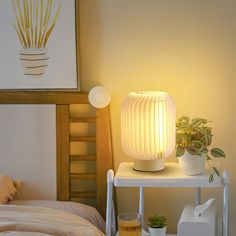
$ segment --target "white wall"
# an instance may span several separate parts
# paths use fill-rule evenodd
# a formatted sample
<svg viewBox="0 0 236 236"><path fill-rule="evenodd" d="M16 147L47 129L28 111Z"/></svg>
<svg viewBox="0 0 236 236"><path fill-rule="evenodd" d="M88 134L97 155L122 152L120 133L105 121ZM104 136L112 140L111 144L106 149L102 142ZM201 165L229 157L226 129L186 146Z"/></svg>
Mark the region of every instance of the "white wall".
<svg viewBox="0 0 236 236"><path fill-rule="evenodd" d="M17 180L23 181L23 185L18 198L23 199L56 199L56 144L55 109L55 105L38 105L34 106L30 105L0 105L0 154L0 174L8 175Z"/></svg>
<svg viewBox="0 0 236 236"><path fill-rule="evenodd" d="M177 107L177 116L185 115L202 117L213 121L212 125L214 134L213 144L224 149L228 157L221 162L223 167L230 171L230 235L236 235L236 206L235 202L236 196L235 151L236 129L235 119L236 113L236 69L235 65L236 59L236 0L177 0L80 0L80 49L82 89L87 90L98 84L104 84L110 91L112 95L111 112L111 117L115 164L115 170L121 161L131 161L131 158L123 153L120 143L120 106L125 95L132 91L139 90L160 90L168 92L173 96ZM168 232L175 232L177 222L185 204L193 202L195 192L191 190L177 189L147 189L145 193L145 218L158 211L166 215L168 219ZM118 212L137 211L138 203L133 199L137 198L137 190L123 189L118 191ZM204 191L204 199L214 196L218 197L220 205L221 201L221 189Z"/></svg>

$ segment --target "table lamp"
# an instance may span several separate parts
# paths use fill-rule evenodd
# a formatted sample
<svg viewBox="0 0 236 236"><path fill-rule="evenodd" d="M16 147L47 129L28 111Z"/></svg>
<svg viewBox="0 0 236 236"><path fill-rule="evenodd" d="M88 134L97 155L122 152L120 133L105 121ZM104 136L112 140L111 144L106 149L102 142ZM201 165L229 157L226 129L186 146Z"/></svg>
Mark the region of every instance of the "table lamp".
<svg viewBox="0 0 236 236"><path fill-rule="evenodd" d="M175 148L175 129L176 115L175 106L172 97L165 92L153 91L141 91L131 93L126 96L122 104L121 113L121 143L123 151L129 156L134 159L134 169L140 171L158 171L165 168L164 159L172 154Z"/></svg>

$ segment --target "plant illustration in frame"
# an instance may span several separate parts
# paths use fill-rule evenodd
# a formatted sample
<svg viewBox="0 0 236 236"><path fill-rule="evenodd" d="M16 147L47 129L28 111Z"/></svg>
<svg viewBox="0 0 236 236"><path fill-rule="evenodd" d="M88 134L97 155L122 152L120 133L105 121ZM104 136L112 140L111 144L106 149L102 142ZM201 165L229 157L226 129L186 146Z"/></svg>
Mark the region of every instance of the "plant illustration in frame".
<svg viewBox="0 0 236 236"><path fill-rule="evenodd" d="M22 48L19 54L23 67L25 75L30 76L36 78L40 78L44 74L47 67L49 58L48 54L47 43L54 29L59 13L61 6L59 3L55 13L53 15L52 10L53 0L12 0L13 10L14 8L15 20L13 24Z"/></svg>

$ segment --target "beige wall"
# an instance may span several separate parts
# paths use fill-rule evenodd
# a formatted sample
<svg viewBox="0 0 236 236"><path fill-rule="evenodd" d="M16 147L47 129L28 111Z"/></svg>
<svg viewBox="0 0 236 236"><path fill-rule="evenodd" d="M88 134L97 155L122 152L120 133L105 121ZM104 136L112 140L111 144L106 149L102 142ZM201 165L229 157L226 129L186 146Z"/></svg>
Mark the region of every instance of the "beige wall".
<svg viewBox="0 0 236 236"><path fill-rule="evenodd" d="M116 170L120 162L132 160L122 152L120 144L120 105L123 98L127 93L137 90L161 90L169 92L174 98L177 108L177 116L185 115L202 117L215 121L212 125L214 129L214 144L222 148L226 151L228 158L222 161L222 166L230 171L230 208L231 236L236 234L235 220L236 216L235 163L234 157L235 153L236 127L235 121L236 109L235 79L236 73L236 0L206 0L202 1L192 0L80 0L80 44L81 84L82 90L87 90L98 84L103 84L109 89L112 95L111 112L115 165ZM176 228L176 223L181 213L183 206L193 200L194 190L172 189L148 189L145 193L145 217L157 211L167 215L169 222L168 226L169 232L174 232ZM118 193L118 208L119 212L136 210L137 204L130 195L130 191L122 188ZM221 200L221 189L204 191L204 199L214 195ZM133 196L137 199L137 190L132 190Z"/></svg>

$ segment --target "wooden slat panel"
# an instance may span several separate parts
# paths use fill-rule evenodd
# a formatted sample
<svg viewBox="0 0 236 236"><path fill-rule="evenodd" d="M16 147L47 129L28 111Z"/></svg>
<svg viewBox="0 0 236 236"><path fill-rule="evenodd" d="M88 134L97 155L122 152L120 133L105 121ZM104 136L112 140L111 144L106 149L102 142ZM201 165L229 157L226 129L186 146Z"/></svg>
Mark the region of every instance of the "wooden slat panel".
<svg viewBox="0 0 236 236"><path fill-rule="evenodd" d="M92 192L96 191L97 187L96 189L96 180L92 179L94 180L89 180L85 179L87 180L74 179L70 179L70 191L81 191Z"/></svg>
<svg viewBox="0 0 236 236"><path fill-rule="evenodd" d="M70 166L69 155L70 151L68 150L70 149L69 144L69 105L57 105L56 108L56 125L57 153L57 199L60 200L69 200L69 170Z"/></svg>
<svg viewBox="0 0 236 236"><path fill-rule="evenodd" d="M8 90L1 91L0 89L0 104L89 104L88 97L88 93L86 92L70 91L6 91Z"/></svg>
<svg viewBox="0 0 236 236"><path fill-rule="evenodd" d="M96 179L96 174L90 173L85 173L87 174L81 173L82 174L76 173L70 173L70 175L69 175L71 179L75 179L88 180L92 180Z"/></svg>
<svg viewBox="0 0 236 236"><path fill-rule="evenodd" d="M83 93L75 91L22 91L9 91L5 90L0 92L0 104L57 104L56 108L57 112L57 200L70 200L69 194L70 184L69 180L70 176L69 166L70 160L69 143L69 128L70 124L69 115L69 104L88 104L88 93ZM97 179L97 201L98 209L105 219L106 197L106 173L109 168L113 168L111 136L109 114L109 108L105 108L101 109L97 109L96 128L97 138L89 138L89 140L94 142L96 139L97 165L96 169L98 178ZM86 179L94 179L96 178L95 174L91 175L76 175L78 176L71 175L71 177ZM83 118L80 121L92 123L93 119L87 118ZM84 141L84 138L79 138L80 141Z"/></svg>
<svg viewBox="0 0 236 236"><path fill-rule="evenodd" d="M95 161L96 159L96 155L71 155L70 158L71 161Z"/></svg>
<svg viewBox="0 0 236 236"><path fill-rule="evenodd" d="M72 191L74 192L70 192L70 197L75 198L96 198L97 195L96 192L86 192Z"/></svg>
<svg viewBox="0 0 236 236"><path fill-rule="evenodd" d="M72 118L70 118L70 122L73 123L96 123L96 117L76 117L78 118L74 117Z"/></svg>
<svg viewBox="0 0 236 236"><path fill-rule="evenodd" d="M70 136L70 141L87 142L96 142L96 136Z"/></svg>
<svg viewBox="0 0 236 236"><path fill-rule="evenodd" d="M105 107L107 108L97 109L97 123L96 127L97 139L96 145L97 159L97 165L96 170L98 178L97 179L97 203L98 209L101 214L104 218L105 220L106 206L106 186L107 188L106 182L107 170L109 169L113 169L113 163L112 142L110 120L109 111L109 107Z"/></svg>

